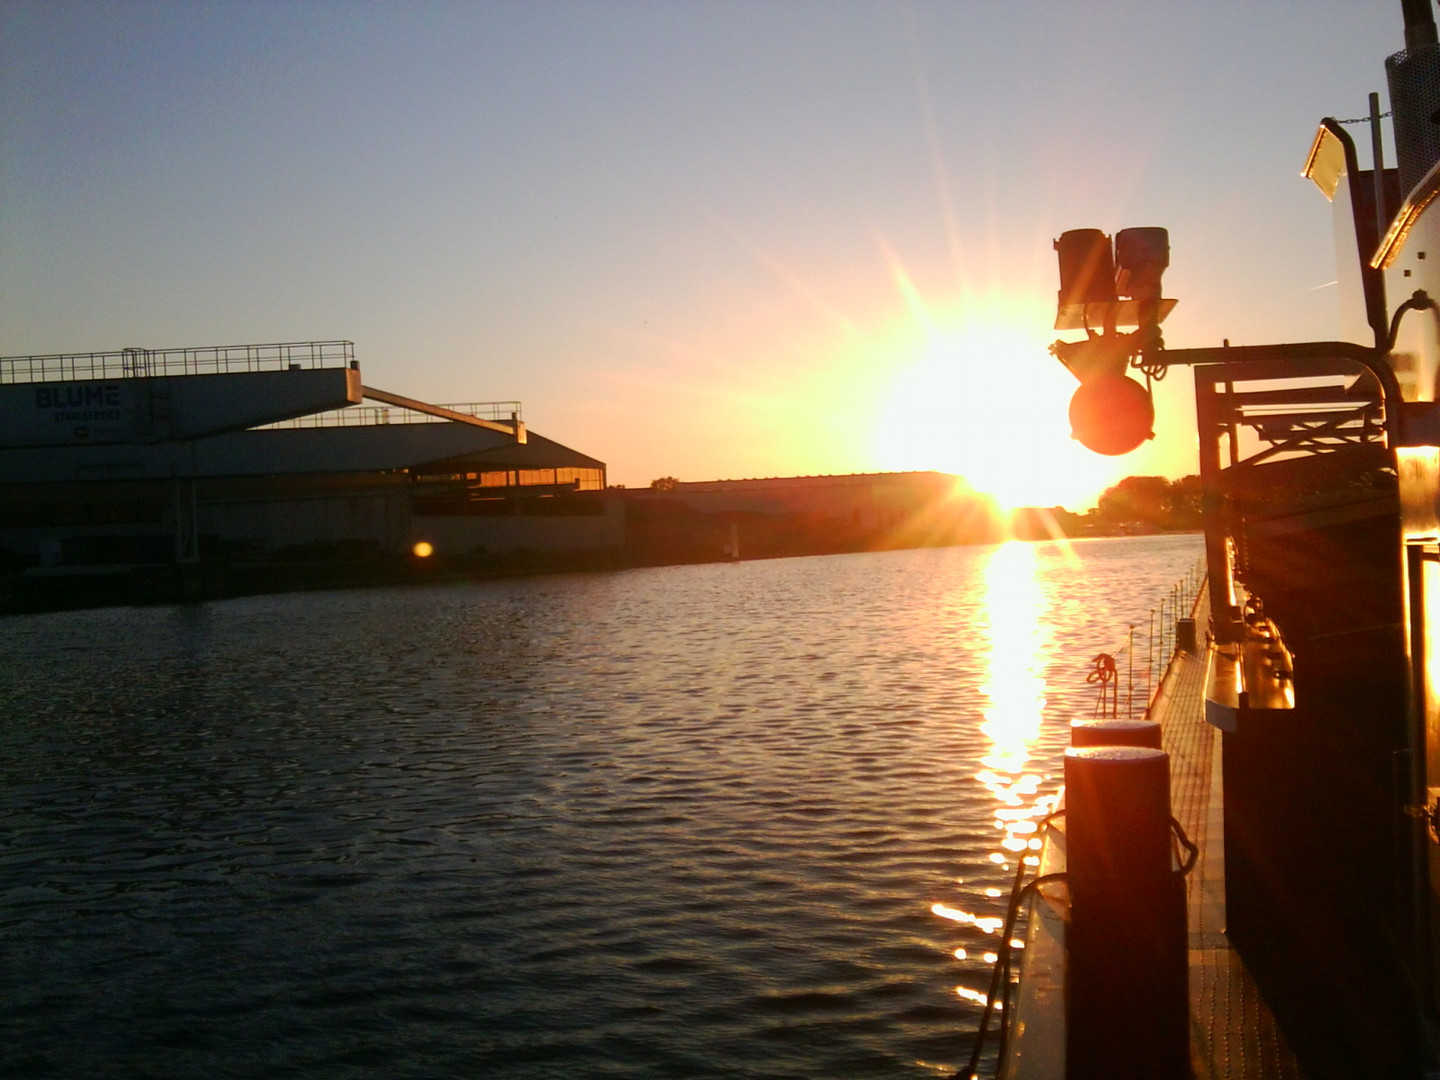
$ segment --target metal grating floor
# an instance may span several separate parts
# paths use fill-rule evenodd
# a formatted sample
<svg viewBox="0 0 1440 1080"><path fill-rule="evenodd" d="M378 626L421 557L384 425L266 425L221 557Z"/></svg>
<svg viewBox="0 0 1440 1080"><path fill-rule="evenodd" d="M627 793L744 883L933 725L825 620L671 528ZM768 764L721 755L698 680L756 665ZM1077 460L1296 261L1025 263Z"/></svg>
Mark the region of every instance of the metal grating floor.
<svg viewBox="0 0 1440 1080"><path fill-rule="evenodd" d="M1191 1025L1191 1054L1196 1080L1303 1080L1303 1075L1289 1046L1241 960L1224 935L1225 918L1223 828L1220 743L1217 731L1204 721L1205 655L1179 655L1172 664L1152 715L1161 720L1163 748L1171 755L1171 810L1187 834L1201 849L1200 859L1188 880ZM1195 619L1201 628L1208 623L1208 608L1203 591Z"/></svg>

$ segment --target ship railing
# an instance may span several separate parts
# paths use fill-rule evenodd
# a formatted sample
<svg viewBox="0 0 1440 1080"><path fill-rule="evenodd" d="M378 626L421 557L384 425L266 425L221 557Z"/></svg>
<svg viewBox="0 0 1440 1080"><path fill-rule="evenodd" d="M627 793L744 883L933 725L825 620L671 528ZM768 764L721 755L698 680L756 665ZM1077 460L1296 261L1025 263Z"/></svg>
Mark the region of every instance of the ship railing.
<svg viewBox="0 0 1440 1080"><path fill-rule="evenodd" d="M1091 660L1087 680L1096 687L1092 719L1146 719L1159 693L1166 670L1180 647L1181 621L1191 617L1200 591L1204 587L1206 567L1202 558L1171 586L1144 618L1129 622L1114 644Z"/></svg>
<svg viewBox="0 0 1440 1080"><path fill-rule="evenodd" d="M395 425L454 422L443 417L395 406L362 406L358 405L309 415L265 425L257 430ZM440 408L485 420L507 423L514 419L524 420L520 401L488 401L438 404Z"/></svg>
<svg viewBox="0 0 1440 1080"><path fill-rule="evenodd" d="M239 373L354 367L354 343L349 341L312 341L279 343L158 349L128 348L105 352L0 357L0 384L11 384Z"/></svg>
<svg viewBox="0 0 1440 1080"><path fill-rule="evenodd" d="M1029 982L1044 984L1036 993L1040 997L1064 985L1064 929L1067 903L1047 895L1044 888L1065 878L1064 840L1056 844L1053 821L1061 820L1058 830L1063 833L1064 806L1060 805L1038 822L1030 853L1018 860L980 1023L968 1063L951 1080L978 1079L995 1021L995 1074L1003 1080L1016 1080L1021 1076L1051 1075L1043 1065L1033 1066L1030 1058L1043 1063L1053 1060L1055 1046L1025 1056L1024 1065L1010 1055L1012 1012L1035 1009L1035 1004L1013 999L1018 986L1023 993L1026 984L1011 965L1018 938L1023 938ZM1203 557L1165 592L1143 622L1127 623L1116 647L1095 657L1087 681L1098 686L1094 719L1147 719L1170 664L1181 648L1179 620L1193 618L1200 594L1206 583L1206 565ZM1179 873L1191 870L1199 850L1182 833L1176 840L1185 850Z"/></svg>

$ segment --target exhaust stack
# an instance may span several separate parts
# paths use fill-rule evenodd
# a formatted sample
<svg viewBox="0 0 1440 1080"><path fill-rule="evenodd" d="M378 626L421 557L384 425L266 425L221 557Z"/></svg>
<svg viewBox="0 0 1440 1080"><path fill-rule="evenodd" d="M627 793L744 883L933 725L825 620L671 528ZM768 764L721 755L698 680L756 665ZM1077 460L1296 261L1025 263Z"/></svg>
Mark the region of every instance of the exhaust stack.
<svg viewBox="0 0 1440 1080"><path fill-rule="evenodd" d="M1393 119L1401 199L1405 198L1440 159L1440 50L1431 0L1401 0L1405 22L1405 49L1387 58L1386 69Z"/></svg>

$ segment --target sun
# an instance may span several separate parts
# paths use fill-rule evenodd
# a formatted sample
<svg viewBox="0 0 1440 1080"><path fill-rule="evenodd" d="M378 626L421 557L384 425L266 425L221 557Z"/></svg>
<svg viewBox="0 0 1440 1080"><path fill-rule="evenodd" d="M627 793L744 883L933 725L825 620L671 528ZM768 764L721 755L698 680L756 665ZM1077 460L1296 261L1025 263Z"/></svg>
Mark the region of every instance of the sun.
<svg viewBox="0 0 1440 1080"><path fill-rule="evenodd" d="M994 499L1003 508L1065 505L1072 508L1087 504L1109 483L1109 466L1071 439L1066 409L1077 384L1048 354L1044 315L994 301L942 325L932 324L913 355L900 361L882 405L873 453L880 467L887 470L935 470L959 474L971 488Z"/></svg>

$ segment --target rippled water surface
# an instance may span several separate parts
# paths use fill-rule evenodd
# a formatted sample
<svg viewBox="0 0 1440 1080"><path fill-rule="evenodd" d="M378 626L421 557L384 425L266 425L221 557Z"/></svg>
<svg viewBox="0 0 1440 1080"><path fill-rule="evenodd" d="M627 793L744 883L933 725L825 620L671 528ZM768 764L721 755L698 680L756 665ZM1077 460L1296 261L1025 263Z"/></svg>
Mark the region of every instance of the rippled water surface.
<svg viewBox="0 0 1440 1080"><path fill-rule="evenodd" d="M438 586L249 598L192 606L102 610L0 618L0 1070L4 1077L946 1077L967 1055L1010 871L1057 779L1069 719L1090 713L1084 662L1150 609L1200 553L1198 536L875 553Z"/></svg>

